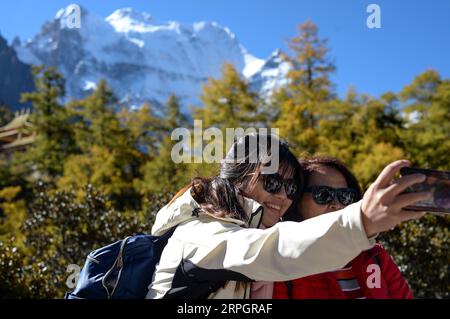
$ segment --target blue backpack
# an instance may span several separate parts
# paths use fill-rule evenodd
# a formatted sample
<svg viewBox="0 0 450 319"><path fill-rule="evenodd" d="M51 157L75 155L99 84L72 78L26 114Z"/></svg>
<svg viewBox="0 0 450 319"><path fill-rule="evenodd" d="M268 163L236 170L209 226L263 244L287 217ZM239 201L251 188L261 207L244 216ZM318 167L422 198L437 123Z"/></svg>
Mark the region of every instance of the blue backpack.
<svg viewBox="0 0 450 319"><path fill-rule="evenodd" d="M176 227L174 227L161 236L139 235L132 236L103 247L93 251L88 255L84 266L79 276L77 284L74 291L65 295L65 299L142 299L146 296L149 284L151 283L155 268L159 261L163 250Z"/></svg>

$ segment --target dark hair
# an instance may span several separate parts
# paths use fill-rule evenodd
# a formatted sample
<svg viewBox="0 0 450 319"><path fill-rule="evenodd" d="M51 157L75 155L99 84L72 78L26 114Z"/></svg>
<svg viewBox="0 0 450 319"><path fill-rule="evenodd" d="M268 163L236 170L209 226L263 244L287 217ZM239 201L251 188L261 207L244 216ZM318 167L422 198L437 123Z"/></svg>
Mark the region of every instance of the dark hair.
<svg viewBox="0 0 450 319"><path fill-rule="evenodd" d="M307 186L309 182L310 177L312 172L317 172L321 166L325 166L330 167L340 172L344 177L349 188L355 189L357 192L356 196L356 200L360 200L362 197L362 191L357 179L351 171L347 168L345 164L338 159L333 157L327 156L314 156L304 159L299 159L300 164L302 168L304 177L304 185ZM290 210L289 214L286 214L285 220L298 221L302 221L303 219L299 210L299 206ZM303 194L299 194L299 201Z"/></svg>
<svg viewBox="0 0 450 319"><path fill-rule="evenodd" d="M248 187L251 189L255 186L259 178L261 169L271 163L272 158L271 149L272 143L278 143L279 165L279 171L281 175L288 174L298 182L299 191L303 185L303 176L299 162L290 150L287 142L273 135L267 134L255 134L246 135L237 140L229 150L224 160L222 160L219 174L211 178L195 177L189 185L184 188L176 195L172 201L179 196L191 186L194 199L200 204L201 208L209 213L219 217L230 217L247 222L248 218L239 200L239 195L245 195L244 190ZM239 154L239 148L245 150L244 154ZM252 145L256 145L256 149L251 148Z"/></svg>

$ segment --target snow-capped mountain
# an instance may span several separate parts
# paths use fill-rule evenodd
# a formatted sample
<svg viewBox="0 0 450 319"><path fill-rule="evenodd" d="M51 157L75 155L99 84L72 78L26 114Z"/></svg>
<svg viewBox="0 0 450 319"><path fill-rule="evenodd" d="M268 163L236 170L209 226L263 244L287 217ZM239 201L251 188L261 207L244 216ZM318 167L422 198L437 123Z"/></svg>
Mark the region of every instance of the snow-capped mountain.
<svg viewBox="0 0 450 319"><path fill-rule="evenodd" d="M25 43L15 40L13 45L22 61L31 64L43 64L47 66L56 66L65 76L68 97L80 98L89 93L100 79L105 79L122 102L132 107L138 107L145 101L161 106L172 92L180 97L183 106L198 104L202 86L209 77L219 77L222 65L226 62L232 63L251 83L252 87L266 95L274 88L279 86L286 71L286 67L280 59L280 54L277 50L267 61L252 56L238 41L235 35L227 28L212 22L202 22L186 25L176 22L160 23L156 21L147 13L135 11L129 8L117 10L105 19L99 17L83 8L81 10L80 28L70 28L67 21L73 13L66 8L60 10L52 21L45 23L39 33Z"/></svg>
<svg viewBox="0 0 450 319"><path fill-rule="evenodd" d="M261 96L265 97L269 97L274 90L278 89L287 84L287 74L291 68L289 63L283 58L283 54L280 50L276 50L251 76L248 76L248 80L252 89L253 90L260 93Z"/></svg>

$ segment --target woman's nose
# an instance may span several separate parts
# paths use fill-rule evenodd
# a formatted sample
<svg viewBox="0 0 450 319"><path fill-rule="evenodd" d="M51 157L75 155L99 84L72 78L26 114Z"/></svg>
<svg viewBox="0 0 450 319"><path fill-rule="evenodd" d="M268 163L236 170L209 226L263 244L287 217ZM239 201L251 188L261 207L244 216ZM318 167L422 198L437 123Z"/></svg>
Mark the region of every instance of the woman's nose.
<svg viewBox="0 0 450 319"><path fill-rule="evenodd" d="M328 205L328 207L327 211L330 212L339 210L344 208L345 206L341 204L338 200L334 200L333 202Z"/></svg>
<svg viewBox="0 0 450 319"><path fill-rule="evenodd" d="M278 195L276 196L287 198L286 189L285 191L285 187L283 184L282 187L280 189L275 195Z"/></svg>

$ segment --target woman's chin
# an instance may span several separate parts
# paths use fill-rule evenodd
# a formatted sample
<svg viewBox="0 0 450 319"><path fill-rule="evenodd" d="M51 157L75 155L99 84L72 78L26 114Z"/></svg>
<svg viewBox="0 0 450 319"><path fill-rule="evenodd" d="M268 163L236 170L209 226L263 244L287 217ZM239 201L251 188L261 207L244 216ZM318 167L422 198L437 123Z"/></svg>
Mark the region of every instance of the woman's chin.
<svg viewBox="0 0 450 319"><path fill-rule="evenodd" d="M263 220L262 224L267 228L272 226L276 224L276 223L280 221L280 214L277 212L272 211L268 212L266 210Z"/></svg>

